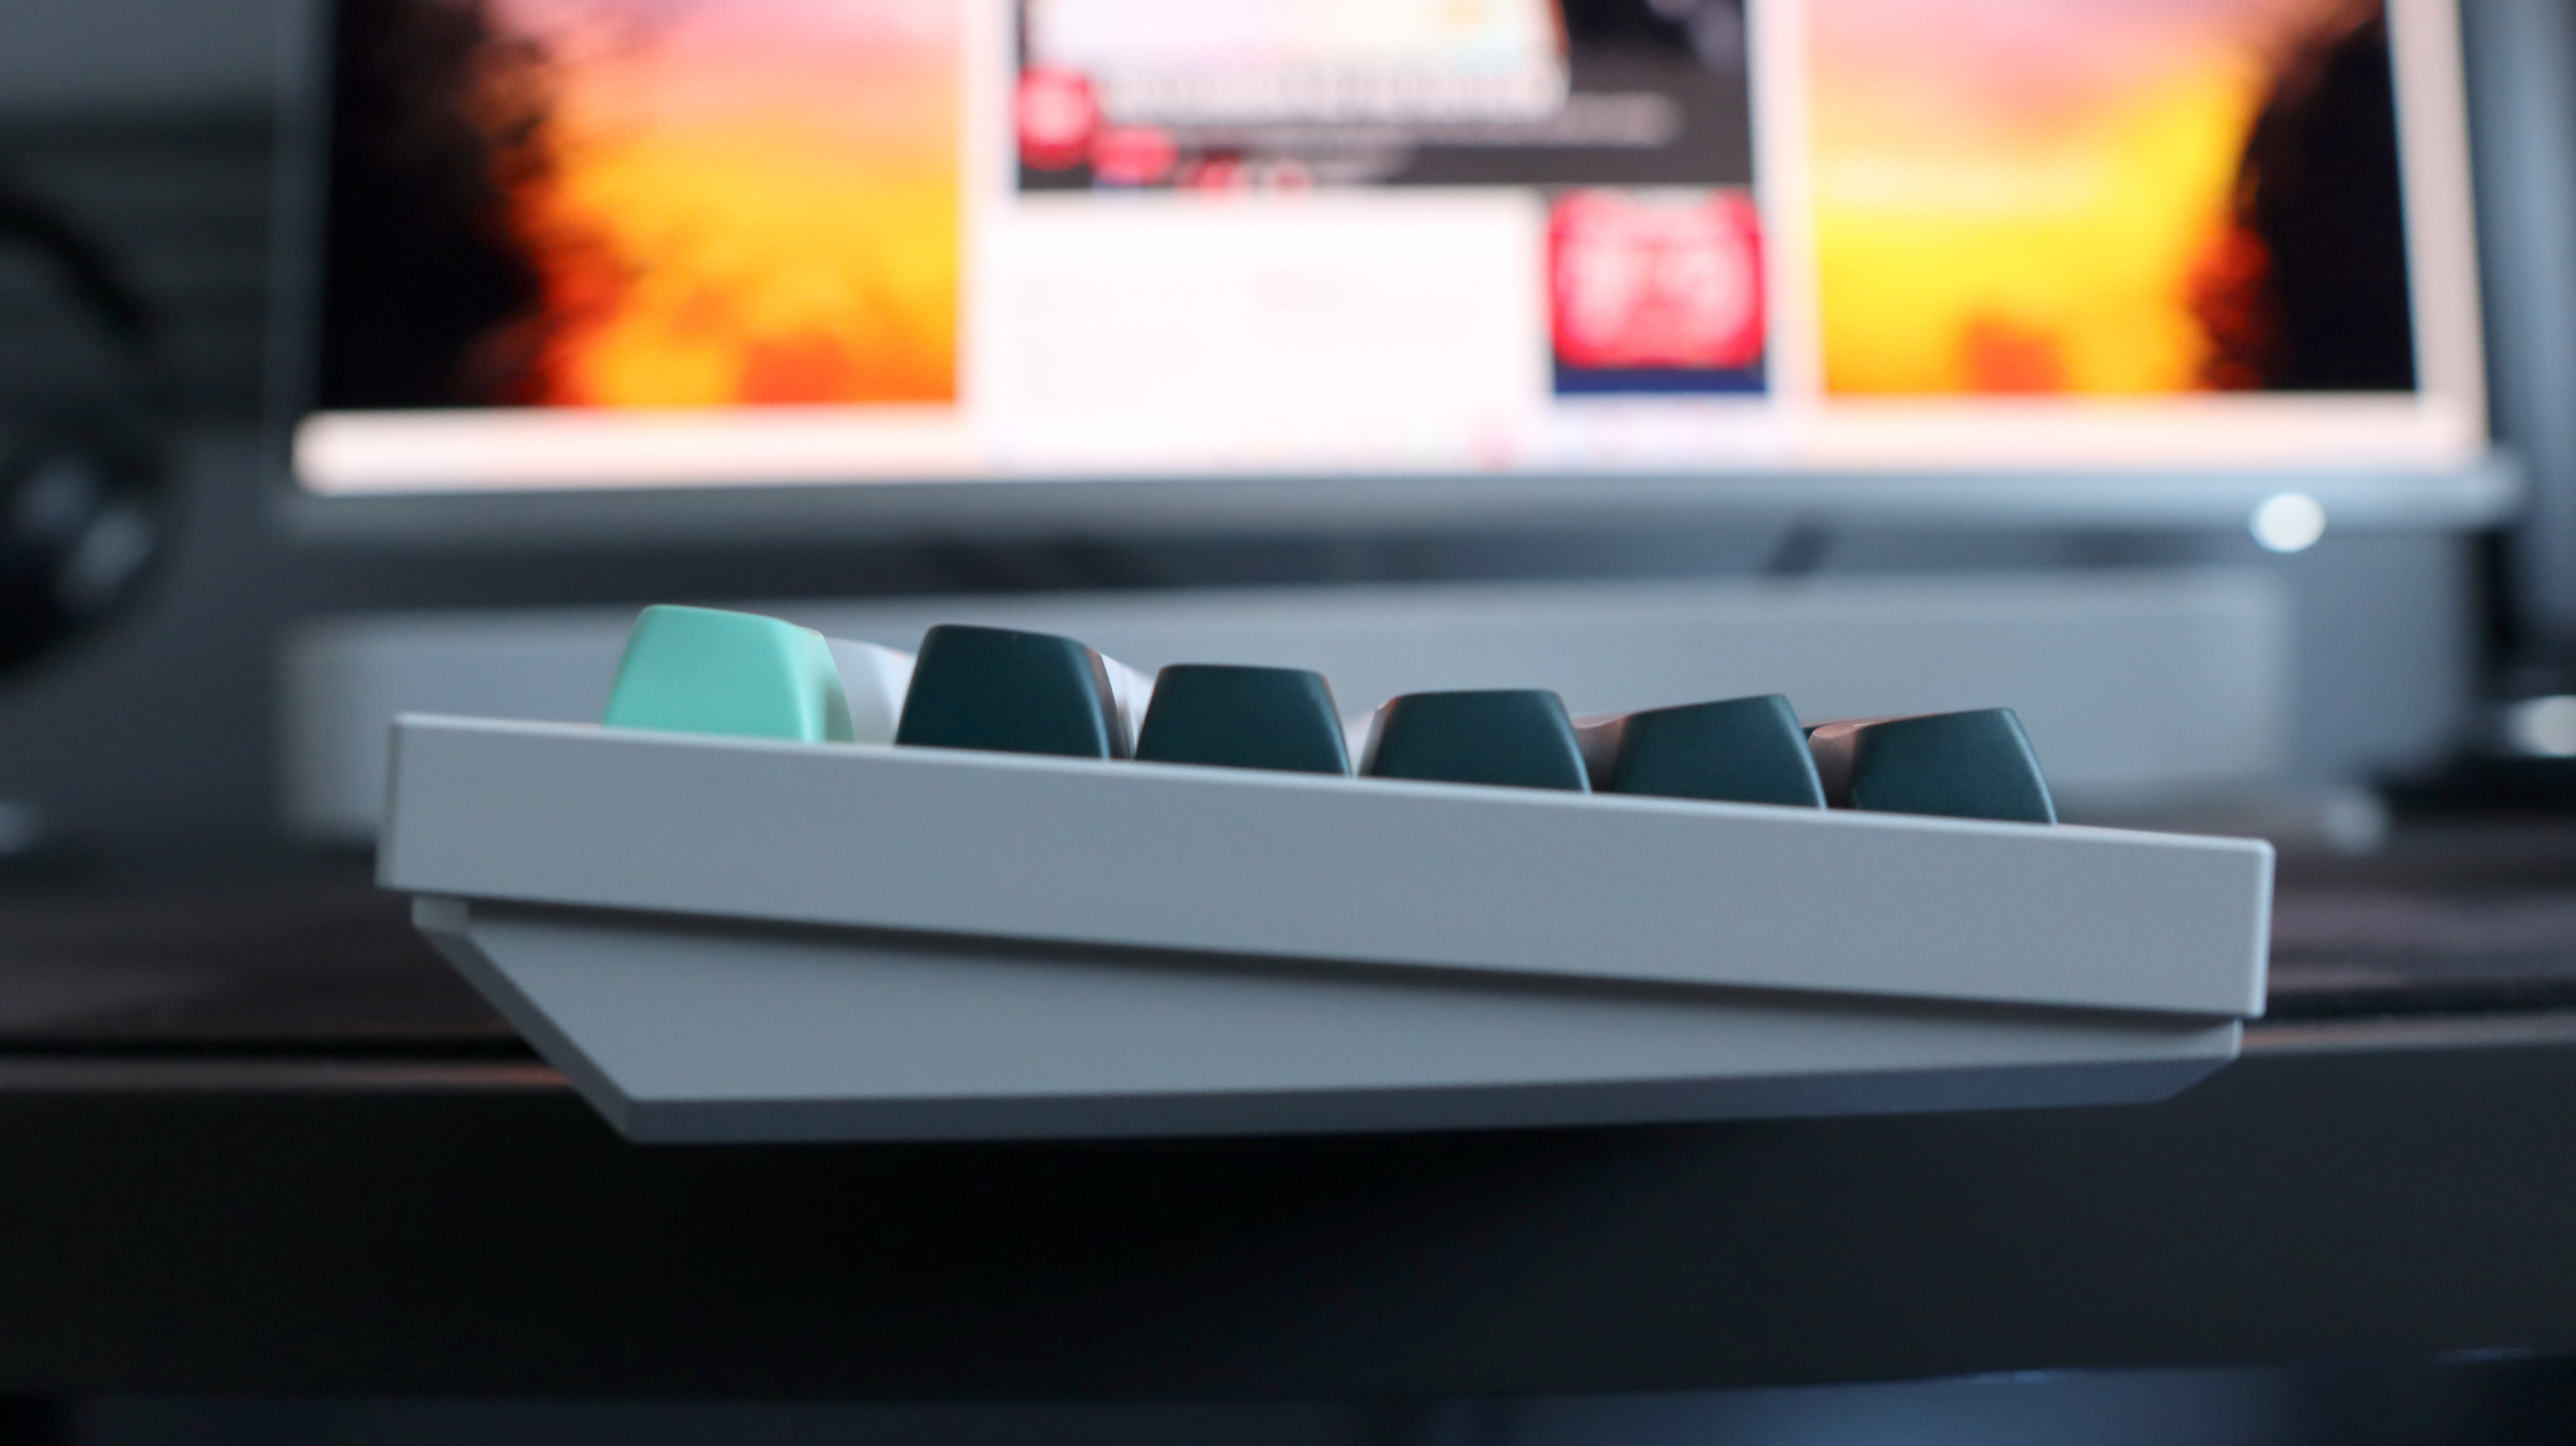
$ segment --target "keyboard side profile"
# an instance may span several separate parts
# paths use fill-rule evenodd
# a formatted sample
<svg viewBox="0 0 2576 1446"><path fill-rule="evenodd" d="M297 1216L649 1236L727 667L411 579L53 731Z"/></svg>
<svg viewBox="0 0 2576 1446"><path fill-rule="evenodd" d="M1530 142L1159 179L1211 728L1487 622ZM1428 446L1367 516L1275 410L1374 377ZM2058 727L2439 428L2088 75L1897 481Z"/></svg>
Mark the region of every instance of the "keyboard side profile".
<svg viewBox="0 0 2576 1446"><path fill-rule="evenodd" d="M2272 864L2267 845L2062 826L1098 759L417 717L399 723L381 882L416 896L416 919L442 951L630 1138L659 1141L936 1139L1503 1127L2142 1101L2168 1096L2234 1057L2241 1020L2260 1012Z"/></svg>

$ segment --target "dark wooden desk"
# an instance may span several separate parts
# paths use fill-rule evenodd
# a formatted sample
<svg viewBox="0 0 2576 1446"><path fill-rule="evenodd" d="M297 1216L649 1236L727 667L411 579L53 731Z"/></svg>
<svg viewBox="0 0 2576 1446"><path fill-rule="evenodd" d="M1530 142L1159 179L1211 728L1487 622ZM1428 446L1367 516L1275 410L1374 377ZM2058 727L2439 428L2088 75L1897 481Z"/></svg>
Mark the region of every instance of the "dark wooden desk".
<svg viewBox="0 0 2576 1446"><path fill-rule="evenodd" d="M1483 1135L964 1147L635 1148L621 1142L426 956L353 868L242 862L9 885L0 909L0 1390L16 1392L557 1393L910 1397L1358 1396L1706 1387L2087 1366L2232 1363L2482 1349L2576 1350L2576 954L2576 858L2554 836L2459 842L2288 875L2275 1020L2251 1032L2244 1061L2160 1107Z"/></svg>

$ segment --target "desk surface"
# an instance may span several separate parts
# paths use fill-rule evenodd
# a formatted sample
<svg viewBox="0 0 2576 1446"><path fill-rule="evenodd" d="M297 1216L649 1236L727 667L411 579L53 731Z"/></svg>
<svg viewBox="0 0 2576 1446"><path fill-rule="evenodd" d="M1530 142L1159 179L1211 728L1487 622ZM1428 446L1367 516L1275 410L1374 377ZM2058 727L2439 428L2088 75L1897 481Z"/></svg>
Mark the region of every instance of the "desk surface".
<svg viewBox="0 0 2576 1446"><path fill-rule="evenodd" d="M637 1148L619 1141L425 950L354 862L194 859L0 884L0 1239L12 1242L0 1289L0 1330L0 1391L721 1393L913 1397L1349 1396L1705 1387L2086 1366L2208 1364L2476 1349L2576 1349L2576 1001L2576 832L2422 833L2380 858L2285 867L2271 1020L2249 1031L2246 1059L2169 1104L2138 1108L1474 1135L992 1146Z"/></svg>

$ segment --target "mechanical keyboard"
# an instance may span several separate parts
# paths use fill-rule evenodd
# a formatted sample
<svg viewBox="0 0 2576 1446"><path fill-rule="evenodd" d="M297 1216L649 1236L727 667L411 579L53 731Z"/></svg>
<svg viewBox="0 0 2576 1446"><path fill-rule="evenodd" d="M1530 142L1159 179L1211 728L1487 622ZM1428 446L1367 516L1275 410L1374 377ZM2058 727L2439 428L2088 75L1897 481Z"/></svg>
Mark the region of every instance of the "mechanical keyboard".
<svg viewBox="0 0 2576 1446"><path fill-rule="evenodd" d="M1576 719L1543 690L1408 694L1346 721L1322 677L1292 669L1176 664L1149 678L1068 639L989 628L933 628L913 655L737 612L653 607L639 619L601 726L410 716L398 722L380 882L414 896L414 920L439 949L625 1135L665 1142L999 1138L1513 1127L2153 1101L2233 1059L2243 1020L2261 1013L2273 858L2267 844L2059 825L2030 745L2009 710L1803 725L1783 698L1731 699Z"/></svg>

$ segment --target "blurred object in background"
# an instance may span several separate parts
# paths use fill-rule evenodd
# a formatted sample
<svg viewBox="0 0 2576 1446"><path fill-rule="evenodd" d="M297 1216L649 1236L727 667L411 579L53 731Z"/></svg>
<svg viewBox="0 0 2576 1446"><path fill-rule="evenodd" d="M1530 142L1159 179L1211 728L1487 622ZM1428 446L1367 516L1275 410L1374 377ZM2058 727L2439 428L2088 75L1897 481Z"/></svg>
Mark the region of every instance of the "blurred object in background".
<svg viewBox="0 0 2576 1446"><path fill-rule="evenodd" d="M172 402L154 316L126 280L110 252L6 172L0 170L0 318L38 343L0 351L0 676L11 676L127 608L152 571L169 524L167 496ZM42 856L59 840L52 818L36 803L0 798L0 869Z"/></svg>
<svg viewBox="0 0 2576 1446"><path fill-rule="evenodd" d="M0 672L14 671L119 611L146 578L166 525L165 494L170 398L158 351L156 321L106 250L26 187L0 172L0 303L14 312L62 312L58 344L16 350L0 376Z"/></svg>

